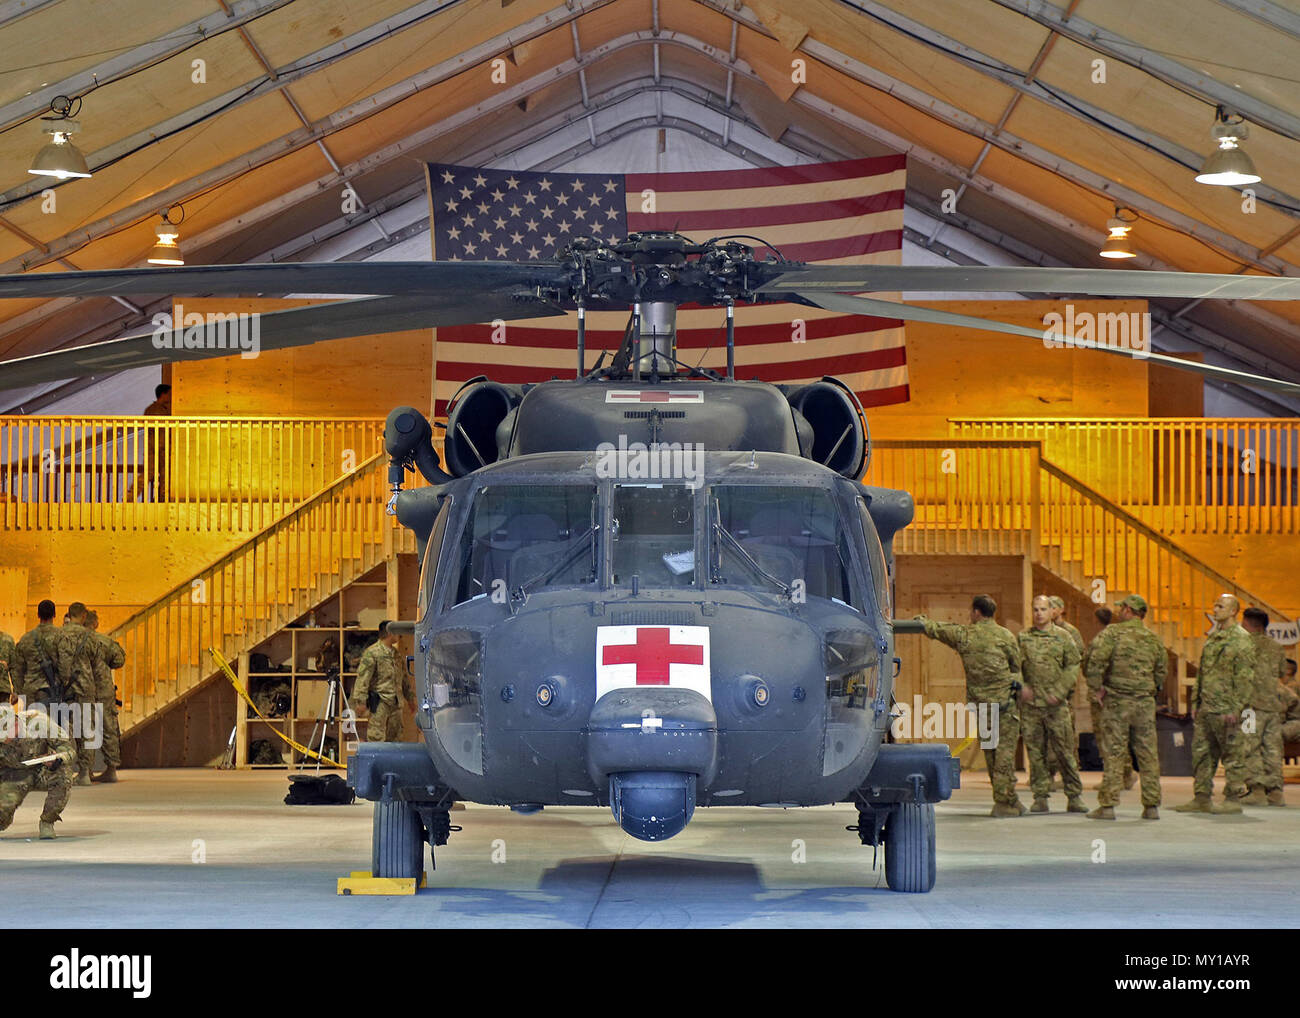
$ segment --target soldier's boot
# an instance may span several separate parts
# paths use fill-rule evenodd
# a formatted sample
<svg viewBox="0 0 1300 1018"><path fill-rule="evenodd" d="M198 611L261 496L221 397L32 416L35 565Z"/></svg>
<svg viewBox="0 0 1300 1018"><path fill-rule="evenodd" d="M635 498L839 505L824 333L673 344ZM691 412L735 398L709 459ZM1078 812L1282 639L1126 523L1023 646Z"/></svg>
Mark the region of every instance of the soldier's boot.
<svg viewBox="0 0 1300 1018"><path fill-rule="evenodd" d="M1188 802L1174 806L1175 812L1188 813L1212 813L1210 797L1206 795L1195 795L1193 799Z"/></svg>
<svg viewBox="0 0 1300 1018"><path fill-rule="evenodd" d="M57 837L54 828L53 822L49 821L41 820L39 824L39 840L51 840Z"/></svg>
<svg viewBox="0 0 1300 1018"><path fill-rule="evenodd" d="M1022 803L1018 799L1013 803L1005 803L995 802L989 816L999 818L1017 817L1022 815L1027 811Z"/></svg>
<svg viewBox="0 0 1300 1018"><path fill-rule="evenodd" d="M1087 808L1080 796L1075 796L1068 799L1067 812L1074 813L1084 813L1088 812Z"/></svg>
<svg viewBox="0 0 1300 1018"><path fill-rule="evenodd" d="M88 768L81 771L76 781L76 785L88 787L91 786L92 782L91 774Z"/></svg>
<svg viewBox="0 0 1300 1018"><path fill-rule="evenodd" d="M1260 785L1253 785L1249 794L1239 800L1240 804L1246 806L1263 806L1267 805L1267 798L1264 788Z"/></svg>
<svg viewBox="0 0 1300 1018"><path fill-rule="evenodd" d="M1212 805L1210 812L1216 815L1231 815L1243 813L1242 802L1242 797L1235 797L1225 796L1222 802Z"/></svg>
<svg viewBox="0 0 1300 1018"><path fill-rule="evenodd" d="M1103 805L1099 805L1097 808L1087 814L1089 819L1111 820L1115 820L1116 816L1113 806Z"/></svg>
<svg viewBox="0 0 1300 1018"><path fill-rule="evenodd" d="M1146 806L1143 810L1141 818L1145 820L1155 820L1159 819L1158 807L1154 806Z"/></svg>
<svg viewBox="0 0 1300 1018"><path fill-rule="evenodd" d="M1267 792L1266 800L1269 806L1285 807L1284 790L1280 787Z"/></svg>
<svg viewBox="0 0 1300 1018"><path fill-rule="evenodd" d="M1032 813L1046 813L1050 811L1047 798L1035 798L1029 810Z"/></svg>
<svg viewBox="0 0 1300 1018"><path fill-rule="evenodd" d="M102 773L92 778L92 781L99 783L117 783L118 779L116 767L109 765Z"/></svg>

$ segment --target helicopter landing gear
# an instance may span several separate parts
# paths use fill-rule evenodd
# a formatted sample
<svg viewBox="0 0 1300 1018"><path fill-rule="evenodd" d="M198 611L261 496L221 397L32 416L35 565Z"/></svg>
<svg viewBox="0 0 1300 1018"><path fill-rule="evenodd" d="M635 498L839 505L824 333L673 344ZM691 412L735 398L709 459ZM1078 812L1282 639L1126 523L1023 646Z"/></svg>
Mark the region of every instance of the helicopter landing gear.
<svg viewBox="0 0 1300 1018"><path fill-rule="evenodd" d="M899 803L890 813L885 825L884 836L886 881L890 889L897 892L920 893L928 892L934 887L936 877L935 826L935 809L932 803L923 802Z"/></svg>
<svg viewBox="0 0 1300 1018"><path fill-rule="evenodd" d="M412 806L400 800L392 799L375 801L372 834L372 875L376 877L402 877L419 879L423 873L424 855L424 829L418 814Z"/></svg>

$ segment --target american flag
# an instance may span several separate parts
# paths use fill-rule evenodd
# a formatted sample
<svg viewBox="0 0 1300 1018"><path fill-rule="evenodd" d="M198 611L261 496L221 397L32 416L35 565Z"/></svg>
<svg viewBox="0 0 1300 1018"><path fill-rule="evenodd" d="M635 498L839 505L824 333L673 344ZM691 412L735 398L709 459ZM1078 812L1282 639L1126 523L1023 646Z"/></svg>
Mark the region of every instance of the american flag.
<svg viewBox="0 0 1300 1018"><path fill-rule="evenodd" d="M547 260L578 236L614 242L637 230L675 230L698 242L720 234L752 233L775 245L786 259L821 264L901 264L905 159L903 155L831 163L741 170L646 174L528 172L438 164L427 165L435 260ZM847 382L868 407L904 402L909 399L904 332L899 320L833 313L797 305L777 304L736 308L736 377L795 383L834 374ZM481 373L506 384L574 377L577 314L509 323L505 343L493 343L490 324L437 329L435 413L445 414L447 402L464 381ZM676 316L681 359L718 370L725 368L724 311L685 307ZM587 322L588 370L604 348L614 353L622 339L628 312L589 312ZM751 241L759 258L776 253Z"/></svg>

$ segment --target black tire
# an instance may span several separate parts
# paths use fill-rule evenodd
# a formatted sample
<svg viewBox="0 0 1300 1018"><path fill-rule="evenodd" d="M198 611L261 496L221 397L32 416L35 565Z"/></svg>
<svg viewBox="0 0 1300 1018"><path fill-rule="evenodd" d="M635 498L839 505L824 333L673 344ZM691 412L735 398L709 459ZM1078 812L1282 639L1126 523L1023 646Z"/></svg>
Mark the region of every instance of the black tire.
<svg viewBox="0 0 1300 1018"><path fill-rule="evenodd" d="M423 874L424 852L423 827L416 811L401 801L375 801L372 831L372 876L414 878L418 881Z"/></svg>
<svg viewBox="0 0 1300 1018"><path fill-rule="evenodd" d="M932 889L936 881L935 810L932 803L905 803L892 813L886 825L884 835L886 880L890 889L897 892L924 893Z"/></svg>

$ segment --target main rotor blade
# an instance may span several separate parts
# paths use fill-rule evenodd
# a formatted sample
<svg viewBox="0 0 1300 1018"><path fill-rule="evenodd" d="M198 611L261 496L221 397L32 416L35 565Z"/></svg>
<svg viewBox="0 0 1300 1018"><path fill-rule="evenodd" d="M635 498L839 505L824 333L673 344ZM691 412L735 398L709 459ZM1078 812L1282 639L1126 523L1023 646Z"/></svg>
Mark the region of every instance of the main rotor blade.
<svg viewBox="0 0 1300 1018"><path fill-rule="evenodd" d="M518 301L499 294L473 294L440 300L429 297L378 297L297 308L260 314L257 320L257 351L307 345L326 340L503 319L510 320L561 315L563 310L535 301ZM252 321L246 319L243 329L232 337L229 323L205 323L200 334L183 328L163 329L89 345L0 362L0 391L93 374L104 374L152 364L253 353ZM190 332L191 348L185 348L185 334Z"/></svg>
<svg viewBox="0 0 1300 1018"><path fill-rule="evenodd" d="M1068 293L1114 297L1238 299L1263 300L1300 300L1300 278L1250 275L1209 274L1138 270L987 266L839 266L812 266L791 271L757 288L762 294L777 291L900 292L995 292Z"/></svg>
<svg viewBox="0 0 1300 1018"><path fill-rule="evenodd" d="M794 295L805 303L833 311L915 321L1010 334L1046 342L1047 331L998 321L871 298L858 297L835 293L811 293L795 291ZM1083 348L1154 363L1234 383L1256 386L1300 396L1300 384L1228 368L1185 360L1156 353L1114 346L1096 345ZM1068 344L1071 337L1062 337Z"/></svg>
<svg viewBox="0 0 1300 1018"><path fill-rule="evenodd" d="M567 279L567 275L555 262L441 262L259 263L242 265L215 265L0 275L0 298L24 298L135 295L251 295L265 293L321 293L367 295L460 295L472 290L500 290L512 287L526 288Z"/></svg>

